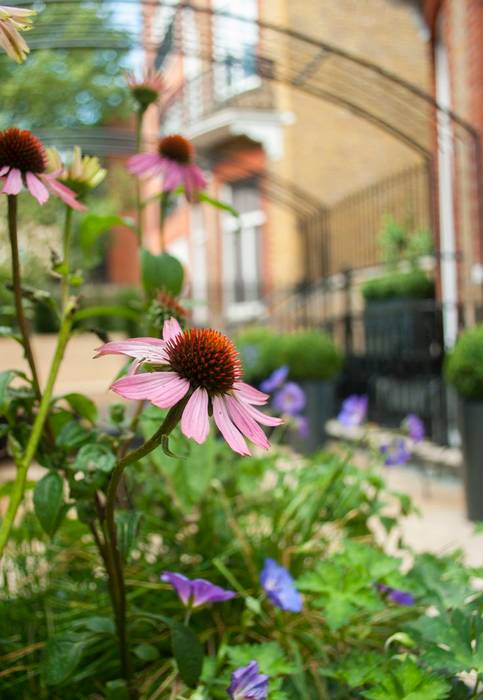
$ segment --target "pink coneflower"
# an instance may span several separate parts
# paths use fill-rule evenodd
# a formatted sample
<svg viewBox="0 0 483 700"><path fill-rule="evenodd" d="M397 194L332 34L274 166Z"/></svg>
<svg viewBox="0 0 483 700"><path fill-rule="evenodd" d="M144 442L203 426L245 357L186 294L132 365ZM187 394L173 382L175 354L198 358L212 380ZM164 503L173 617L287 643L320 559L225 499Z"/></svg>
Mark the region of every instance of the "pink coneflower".
<svg viewBox="0 0 483 700"><path fill-rule="evenodd" d="M139 177L163 176L163 191L170 192L181 186L184 188L187 199L192 201L196 192L203 190L206 186L207 182L201 170L194 162L194 146L181 135L173 134L160 139L157 153L146 153L138 154L130 158L128 162L128 168L131 173Z"/></svg>
<svg viewBox="0 0 483 700"><path fill-rule="evenodd" d="M32 28L32 22L31 17L37 13L32 9L3 6L0 5L0 45L9 56L18 63L22 63L26 58L29 52L29 48L25 41L19 32L28 30Z"/></svg>
<svg viewBox="0 0 483 700"><path fill-rule="evenodd" d="M150 105L158 100L164 88L164 81L161 72L151 68L144 70L141 78L137 78L133 72L126 72L126 81L131 93L134 98L144 110Z"/></svg>
<svg viewBox="0 0 483 700"><path fill-rule="evenodd" d="M30 131L10 128L0 133L0 178L6 181L1 191L3 194L16 195L25 187L40 204L44 204L48 200L51 193L58 197L73 209L84 210L84 206L77 201L75 193L57 180L62 171L46 172L48 160L44 146Z"/></svg>
<svg viewBox="0 0 483 700"><path fill-rule="evenodd" d="M161 408L170 408L189 397L183 411L181 419L181 429L185 436L201 444L206 440L209 430L209 416L213 414L215 422L226 441L235 452L244 455L250 455L244 436L260 447L268 449L269 443L259 424L274 426L281 424L281 420L262 413L254 406L266 404L269 396L241 381L241 365L237 350L231 341L218 331L210 329L192 329L183 331L177 321L172 318L164 323L163 339L149 338L135 338L107 343L98 350L98 355L113 354L123 354L132 357L135 361L130 374L116 381L112 386L113 391L127 399L146 400ZM156 371L139 374L135 373L143 363L156 366Z"/></svg>

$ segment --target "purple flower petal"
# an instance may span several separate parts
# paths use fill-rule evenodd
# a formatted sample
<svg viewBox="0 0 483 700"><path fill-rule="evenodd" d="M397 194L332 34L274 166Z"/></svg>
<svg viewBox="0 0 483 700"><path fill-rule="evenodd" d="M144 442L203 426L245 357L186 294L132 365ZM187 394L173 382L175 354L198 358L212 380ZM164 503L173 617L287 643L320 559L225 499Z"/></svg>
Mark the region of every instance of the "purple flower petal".
<svg viewBox="0 0 483 700"><path fill-rule="evenodd" d="M384 464L387 466L405 465L411 459L411 454L407 447L405 440L401 439L395 439L390 444L382 445L380 447L380 452L385 458Z"/></svg>
<svg viewBox="0 0 483 700"><path fill-rule="evenodd" d="M287 382L281 389L274 394L273 399L273 408L283 414L294 416L301 412L304 408L306 404L306 397L304 392L300 386L294 382Z"/></svg>
<svg viewBox="0 0 483 700"><path fill-rule="evenodd" d="M275 606L283 610L294 612L299 612L303 609L302 599L300 594L295 587L293 578L287 570L272 559L266 559L260 575L260 582L268 597Z"/></svg>
<svg viewBox="0 0 483 700"><path fill-rule="evenodd" d="M364 421L366 417L368 406L368 395L352 395L343 401L341 410L336 419L343 425L347 427L353 427L360 426Z"/></svg>
<svg viewBox="0 0 483 700"><path fill-rule="evenodd" d="M281 387L285 381L288 375L289 369L288 365L283 365L273 371L271 375L260 384L260 388L263 392L270 393L277 389Z"/></svg>
<svg viewBox="0 0 483 700"><path fill-rule="evenodd" d="M419 442L423 440L425 436L425 429L423 421L415 414L410 414L404 419L403 424L407 431L410 438L416 442Z"/></svg>
<svg viewBox="0 0 483 700"><path fill-rule="evenodd" d="M385 595L387 599L399 605L406 606L410 606L414 604L414 598L412 594L408 592L393 588L385 584L381 583L377 583L375 586L379 592Z"/></svg>
<svg viewBox="0 0 483 700"><path fill-rule="evenodd" d="M236 596L235 592L224 589L204 579L196 579L192 580L178 573L166 571L161 575L161 580L166 582L173 586L179 597L185 606L196 608L206 604L226 601Z"/></svg>
<svg viewBox="0 0 483 700"><path fill-rule="evenodd" d="M259 673L259 667L257 661L251 661L247 666L241 667L232 673L230 686L227 691L232 700L265 700L268 696L268 684L269 678L267 675Z"/></svg>

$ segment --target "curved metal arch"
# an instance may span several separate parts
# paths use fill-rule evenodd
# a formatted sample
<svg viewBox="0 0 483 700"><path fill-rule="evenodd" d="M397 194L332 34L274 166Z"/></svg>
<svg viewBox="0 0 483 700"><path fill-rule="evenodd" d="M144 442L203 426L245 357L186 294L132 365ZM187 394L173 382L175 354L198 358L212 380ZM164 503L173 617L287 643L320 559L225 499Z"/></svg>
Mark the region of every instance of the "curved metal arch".
<svg viewBox="0 0 483 700"><path fill-rule="evenodd" d="M374 63L333 45L289 28L259 19L256 23L259 29L261 49L257 54L257 71L263 78L287 84L314 96L345 108L396 138L425 157L431 156L430 123L434 115L443 115L455 128L455 138L469 138L478 145L478 133L472 126L453 112L439 105L433 97L417 86ZM84 36L82 24L76 26L76 37L66 36L52 25L44 32L41 25L30 33L29 44L33 50L44 49L113 48L127 51L141 45L148 50L156 50L165 38L155 33L149 41L143 41L141 26L128 28L121 22L116 23L116 7L135 6L139 9L171 8L175 15L171 52L186 53L186 47L181 35L179 17L187 10L195 13L207 27L215 16L231 17L239 21L253 24L252 20L198 5L192 2L182 2L176 6L167 0L119 0L115 3L101 2L98 7L113 12L113 35L107 37L90 25ZM216 64L216 49L210 36L203 37L200 50L191 54ZM68 12L70 6L79 5L79 0L44 0L45 6ZM281 61L278 50L281 40L285 41L289 62ZM29 5L28 0L20 0L17 5ZM63 26L60 22L56 27L60 31ZM114 35L117 28L120 36Z"/></svg>

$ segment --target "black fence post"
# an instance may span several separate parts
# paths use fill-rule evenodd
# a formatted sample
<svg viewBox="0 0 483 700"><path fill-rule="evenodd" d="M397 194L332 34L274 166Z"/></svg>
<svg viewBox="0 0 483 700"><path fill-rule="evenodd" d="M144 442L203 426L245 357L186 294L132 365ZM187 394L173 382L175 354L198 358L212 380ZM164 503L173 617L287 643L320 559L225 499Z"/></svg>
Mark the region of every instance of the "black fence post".
<svg viewBox="0 0 483 700"><path fill-rule="evenodd" d="M352 304L352 269L345 269L343 272L343 284L344 306L343 325L344 351L346 356L352 355L353 350L353 329L352 325L353 321Z"/></svg>

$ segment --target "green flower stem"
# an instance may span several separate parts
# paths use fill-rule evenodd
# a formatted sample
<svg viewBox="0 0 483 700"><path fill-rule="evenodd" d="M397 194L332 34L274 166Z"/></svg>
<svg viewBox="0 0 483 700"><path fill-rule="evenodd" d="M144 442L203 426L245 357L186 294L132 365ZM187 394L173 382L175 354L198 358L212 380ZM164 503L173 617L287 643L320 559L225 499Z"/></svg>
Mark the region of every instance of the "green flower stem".
<svg viewBox="0 0 483 700"><path fill-rule="evenodd" d="M162 253L164 253L166 248L165 241L165 225L166 215L168 210L170 198L170 192L166 191L162 191L161 197L160 224L160 248Z"/></svg>
<svg viewBox="0 0 483 700"><path fill-rule="evenodd" d="M72 214L73 210L66 204L66 212L63 236L63 271L61 289L62 308L65 309L68 301L69 293L70 260L70 246L72 231Z"/></svg>
<svg viewBox="0 0 483 700"><path fill-rule="evenodd" d="M0 526L0 558L2 555L18 509L24 495L28 470L37 450L48 415L51 400L56 379L70 335L72 323L73 305L66 309L59 332L56 348L45 388L26 448L24 453L17 463L17 472L6 514Z"/></svg>
<svg viewBox="0 0 483 700"><path fill-rule="evenodd" d="M17 223L17 212L18 206L17 195L7 195L8 207L8 226L11 251L13 288L15 303L17 322L20 329L25 356L30 368L33 386L37 398L40 402L41 395L39 379L35 361L30 341L30 336L24 312L22 298L21 277L18 242Z"/></svg>
<svg viewBox="0 0 483 700"><path fill-rule="evenodd" d="M178 423L188 399L188 396L170 410L160 427L143 445L121 457L111 475L107 492L105 512L105 549L107 574L111 581L112 591L112 599L120 652L122 677L129 682L131 675L131 664L128 645L126 619L126 595L122 557L118 545L115 519L114 515L117 492L124 470L127 466L140 460L159 446L163 442Z"/></svg>
<svg viewBox="0 0 483 700"><path fill-rule="evenodd" d="M143 210L141 192L141 185L140 180L136 175L136 199L138 238L138 245L141 250L143 243L143 225L142 220ZM136 135L136 152L140 154L142 145L142 128L144 115L146 108L139 105L136 114L136 127L135 131Z"/></svg>

